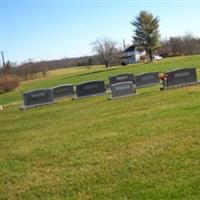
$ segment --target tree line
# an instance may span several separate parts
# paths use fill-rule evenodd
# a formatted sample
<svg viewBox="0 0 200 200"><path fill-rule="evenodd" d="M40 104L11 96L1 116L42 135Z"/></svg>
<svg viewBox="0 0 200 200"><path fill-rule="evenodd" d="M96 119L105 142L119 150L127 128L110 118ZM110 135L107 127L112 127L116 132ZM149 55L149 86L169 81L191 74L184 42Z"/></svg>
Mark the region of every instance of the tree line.
<svg viewBox="0 0 200 200"><path fill-rule="evenodd" d="M106 52L104 56L104 50L98 52L96 51L96 55L92 56L87 56L75 58L67 58L58 60L46 61L36 62L32 61L28 61L22 64L18 65L7 61L6 66L6 70L8 73L15 74L19 76L24 80L32 79L41 76L46 76L47 71L61 68L74 67L84 66L101 65L107 63L106 65L117 65L121 64L121 53L124 49L121 47L117 47L117 43L107 38L99 39L98 43L103 41L104 42L115 43L114 49L108 54ZM161 40L160 43L160 47L155 50L155 53L163 57L181 56L186 55L195 55L200 54L200 38L196 37L191 34L186 34L182 36L169 37L169 39ZM0 69L0 73L2 76L5 70L2 66Z"/></svg>
<svg viewBox="0 0 200 200"><path fill-rule="evenodd" d="M190 33L186 33L185 35L181 36L171 37L162 41L161 42L161 46L158 50L158 54L164 57L176 56L191 55L195 55L200 54L200 38L198 37L196 37Z"/></svg>

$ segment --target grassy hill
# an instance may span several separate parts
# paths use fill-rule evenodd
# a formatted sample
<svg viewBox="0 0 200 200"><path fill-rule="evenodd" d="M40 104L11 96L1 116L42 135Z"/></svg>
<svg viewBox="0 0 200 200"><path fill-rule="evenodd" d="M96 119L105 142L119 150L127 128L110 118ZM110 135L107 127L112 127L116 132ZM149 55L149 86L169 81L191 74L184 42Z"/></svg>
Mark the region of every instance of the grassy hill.
<svg viewBox="0 0 200 200"><path fill-rule="evenodd" d="M196 67L199 72L200 64L200 56L188 56L184 57L171 58L165 59L156 63L148 64L141 64L129 65L124 67L120 66L106 69L104 66L100 66L84 67L64 69L58 70L50 71L46 78L37 79L23 82L18 90L9 93L4 95L0 95L0 105L3 105L13 103L17 103L22 102L22 92L27 91L32 89L50 87L61 84L71 83L75 84L86 81L93 80L104 80L108 83L108 76L123 73L133 73L137 74L139 73L156 71L163 72L177 68L188 67Z"/></svg>
<svg viewBox="0 0 200 200"><path fill-rule="evenodd" d="M123 67L117 67L110 69L105 69L100 66L88 68L81 68L51 71L46 78L23 82L20 88L16 91L0 96L0 104L5 105L5 109L0 115L0 199L80 199L182 199L200 199L200 117L200 85L166 91L159 91L159 86L137 90L139 95L127 98L111 101L107 100L109 95L73 101L69 99L63 100L55 104L25 111L20 111L18 107L22 104L21 92L35 88L47 87L65 83L78 83L83 81L103 79L108 82L108 75L130 72L138 73L150 71L156 71L163 72L174 68L187 67L195 67L200 68L200 56L192 56L190 57L170 58L151 64L141 64Z"/></svg>

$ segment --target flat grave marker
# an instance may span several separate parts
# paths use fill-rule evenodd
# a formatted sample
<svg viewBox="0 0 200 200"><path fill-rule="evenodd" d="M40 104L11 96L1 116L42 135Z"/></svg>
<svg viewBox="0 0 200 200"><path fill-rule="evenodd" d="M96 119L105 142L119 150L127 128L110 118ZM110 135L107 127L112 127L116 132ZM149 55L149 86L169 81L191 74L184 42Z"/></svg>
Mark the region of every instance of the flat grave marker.
<svg viewBox="0 0 200 200"><path fill-rule="evenodd" d="M134 85L135 81L134 76L133 74L118 74L120 75L112 76L109 77L109 81L110 85L122 82L126 82L131 81Z"/></svg>
<svg viewBox="0 0 200 200"><path fill-rule="evenodd" d="M115 99L124 97L131 96L135 94L136 94L136 88L135 83L134 85L132 81L128 81L126 82L122 82L114 84L111 85L111 89L112 99Z"/></svg>
<svg viewBox="0 0 200 200"><path fill-rule="evenodd" d="M60 85L52 88L54 97L56 99L61 98L74 96L75 92L74 90L74 86L71 84L66 84L64 85Z"/></svg>
<svg viewBox="0 0 200 200"><path fill-rule="evenodd" d="M147 73L139 74L135 76L136 86L137 87L139 88L144 87L152 86L153 85L158 84L160 83L160 79L159 74L158 72L150 72L152 73Z"/></svg>
<svg viewBox="0 0 200 200"><path fill-rule="evenodd" d="M197 77L196 68L184 68L182 69L178 69L168 72L163 75L165 78L165 80L163 82L163 87L166 88L171 87L184 85L185 86L192 84L194 84L198 83Z"/></svg>
<svg viewBox="0 0 200 200"><path fill-rule="evenodd" d="M82 83L76 86L76 93L78 98L83 98L92 96L103 95L106 93L105 85L104 81L90 81L88 82Z"/></svg>
<svg viewBox="0 0 200 200"><path fill-rule="evenodd" d="M54 103L53 89L39 89L38 90L34 90L23 93L24 106L23 104L20 108L22 109L31 108L43 105Z"/></svg>

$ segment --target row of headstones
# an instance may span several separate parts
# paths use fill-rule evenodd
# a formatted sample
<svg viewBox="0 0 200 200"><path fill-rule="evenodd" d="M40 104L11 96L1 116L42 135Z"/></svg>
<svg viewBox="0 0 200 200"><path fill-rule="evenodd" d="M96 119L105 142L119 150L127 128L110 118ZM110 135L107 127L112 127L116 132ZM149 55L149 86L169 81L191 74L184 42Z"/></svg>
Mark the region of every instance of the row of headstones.
<svg viewBox="0 0 200 200"><path fill-rule="evenodd" d="M34 90L24 93L23 92L24 105L20 108L25 108L34 107L40 105L53 103L55 99L66 97L73 97L73 99L79 98L83 98L91 96L101 95L106 93L106 87L104 81L91 81L80 84L76 85L76 91L73 85L71 84L57 86L49 89L44 89ZM111 89L112 99L119 98L136 94L136 88L151 86L156 84L160 84L160 77L158 72L148 73L140 74L135 76L132 74L122 74L114 76L109 77L109 84L108 88ZM164 77L162 81L164 87L169 87L184 84L197 82L197 76L195 68L183 68L185 69L180 69L165 73L163 77Z"/></svg>

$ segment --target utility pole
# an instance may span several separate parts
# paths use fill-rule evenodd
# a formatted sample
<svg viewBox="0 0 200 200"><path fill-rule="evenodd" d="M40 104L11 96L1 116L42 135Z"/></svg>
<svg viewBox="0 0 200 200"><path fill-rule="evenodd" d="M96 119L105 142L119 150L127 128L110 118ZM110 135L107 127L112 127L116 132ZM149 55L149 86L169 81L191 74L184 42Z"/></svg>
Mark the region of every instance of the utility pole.
<svg viewBox="0 0 200 200"><path fill-rule="evenodd" d="M1 51L2 58L3 66L4 68L5 66L5 64L3 51Z"/></svg>
<svg viewBox="0 0 200 200"><path fill-rule="evenodd" d="M7 76L6 65L5 63L3 51L1 51L2 59L3 64L3 68L4 76L6 77Z"/></svg>
<svg viewBox="0 0 200 200"><path fill-rule="evenodd" d="M125 39L124 41L123 39L123 45L124 51L126 48Z"/></svg>

